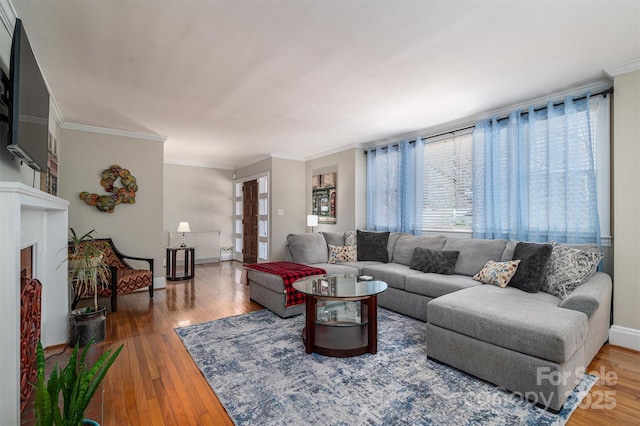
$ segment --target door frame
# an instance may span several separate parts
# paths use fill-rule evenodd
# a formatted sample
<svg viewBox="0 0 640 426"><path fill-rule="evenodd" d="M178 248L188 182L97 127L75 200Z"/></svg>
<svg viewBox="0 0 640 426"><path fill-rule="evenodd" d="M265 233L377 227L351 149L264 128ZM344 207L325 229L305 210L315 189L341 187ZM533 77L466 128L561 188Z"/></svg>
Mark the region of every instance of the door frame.
<svg viewBox="0 0 640 426"><path fill-rule="evenodd" d="M242 227L240 227L240 232L236 232L236 220L242 220L242 210L239 214L236 210L236 201L243 199L241 194L239 198L236 194L236 188L238 184L244 184L244 182L255 180L266 177L267 179L267 198L268 202L267 215L267 227L268 225L266 241L268 257L270 257L271 249L270 245L271 241L270 235L271 233L271 185L270 172L268 171L267 171L241 178L234 178L233 183L233 192L234 196L233 200L234 206L233 204L234 254L234 260L242 262L243 260L242 250L243 232ZM261 258L258 250L258 262L268 261L268 259ZM258 245L265 240L265 237L261 237L258 234ZM239 248L237 244L238 238L241 243Z"/></svg>

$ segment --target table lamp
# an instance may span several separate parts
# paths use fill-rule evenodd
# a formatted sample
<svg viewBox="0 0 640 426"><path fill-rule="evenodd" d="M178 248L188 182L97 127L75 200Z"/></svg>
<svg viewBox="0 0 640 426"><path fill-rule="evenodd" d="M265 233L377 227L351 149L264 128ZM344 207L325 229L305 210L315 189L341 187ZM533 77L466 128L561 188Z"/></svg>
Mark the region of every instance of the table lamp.
<svg viewBox="0 0 640 426"><path fill-rule="evenodd" d="M178 227L177 232L182 232L182 242L180 247L186 247L185 240L185 233L190 232L191 232L190 227L188 222L180 222Z"/></svg>
<svg viewBox="0 0 640 426"><path fill-rule="evenodd" d="M318 215L307 215L307 226L311 226L311 230L312 234L314 232L313 227L317 226L318 224Z"/></svg>

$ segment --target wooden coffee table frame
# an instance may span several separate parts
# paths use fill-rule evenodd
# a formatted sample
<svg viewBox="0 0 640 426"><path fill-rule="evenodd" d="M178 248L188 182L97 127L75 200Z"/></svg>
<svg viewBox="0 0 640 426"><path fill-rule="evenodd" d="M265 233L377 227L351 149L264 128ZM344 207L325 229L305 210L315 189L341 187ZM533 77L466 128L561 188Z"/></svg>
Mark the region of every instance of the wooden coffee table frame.
<svg viewBox="0 0 640 426"><path fill-rule="evenodd" d="M377 295L348 298L337 298L326 296L306 294L306 325L302 332L303 339L307 353L316 353L333 357L349 357L361 355L366 353L377 354ZM366 306L366 322L349 326L337 326L317 322L317 303L318 299L330 301L361 301L361 309Z"/></svg>

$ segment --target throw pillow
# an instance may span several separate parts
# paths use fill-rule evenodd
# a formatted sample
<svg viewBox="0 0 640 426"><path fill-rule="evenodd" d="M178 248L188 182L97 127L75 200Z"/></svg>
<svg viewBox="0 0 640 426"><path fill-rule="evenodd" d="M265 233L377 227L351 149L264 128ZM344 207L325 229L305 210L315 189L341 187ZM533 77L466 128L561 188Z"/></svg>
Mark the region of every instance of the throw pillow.
<svg viewBox="0 0 640 426"><path fill-rule="evenodd" d="M356 231L348 231L344 233L344 242L346 246L356 246L357 244L357 236Z"/></svg>
<svg viewBox="0 0 640 426"><path fill-rule="evenodd" d="M485 284L491 284L502 288L506 287L509 282L515 274L521 261L517 260L501 262L496 262L492 260L489 260L480 272L473 276L474 280L479 281Z"/></svg>
<svg viewBox="0 0 640 426"><path fill-rule="evenodd" d="M328 261L327 246L324 236L320 233L307 233L303 234L289 234L287 237L287 241L292 257L293 262L305 264L325 263Z"/></svg>
<svg viewBox="0 0 640 426"><path fill-rule="evenodd" d="M410 265L410 269L419 270L426 273L435 273L447 275L453 275L457 260L460 253L459 251L443 251L433 250L419 247L415 247L414 254Z"/></svg>
<svg viewBox="0 0 640 426"><path fill-rule="evenodd" d="M338 262L351 262L357 260L357 248L354 246L335 246L330 244L328 245L329 251L329 256L328 263L332 264Z"/></svg>
<svg viewBox="0 0 640 426"><path fill-rule="evenodd" d="M549 244L539 244L535 243L519 242L516 246L514 251L513 260L521 260L516 272L511 280L508 285L530 293L535 293L541 290L544 283L544 276L552 251L552 246Z"/></svg>
<svg viewBox="0 0 640 426"><path fill-rule="evenodd" d="M328 245L330 244L336 246L341 246L346 245L344 242L344 235L343 233L333 232L321 232L321 233L324 237L327 244Z"/></svg>
<svg viewBox="0 0 640 426"><path fill-rule="evenodd" d="M604 255L600 252L590 252L577 249L562 245L552 241L551 245L553 249L542 290L563 299L591 277L595 273L600 262Z"/></svg>
<svg viewBox="0 0 640 426"><path fill-rule="evenodd" d="M390 232L370 232L357 230L357 261L378 261L388 264L389 258L387 247Z"/></svg>

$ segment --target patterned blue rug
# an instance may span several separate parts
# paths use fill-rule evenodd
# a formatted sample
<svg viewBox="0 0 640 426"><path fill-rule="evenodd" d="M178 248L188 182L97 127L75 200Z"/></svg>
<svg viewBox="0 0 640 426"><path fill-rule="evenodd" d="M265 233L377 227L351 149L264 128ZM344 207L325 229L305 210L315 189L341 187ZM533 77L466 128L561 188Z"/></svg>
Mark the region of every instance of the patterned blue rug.
<svg viewBox="0 0 640 426"><path fill-rule="evenodd" d="M445 365L426 359L425 323L379 308L379 331L378 354L347 358L334 358L313 354L306 354L301 337L304 320L302 316L283 320L266 309L251 313L175 329L186 348L236 425L439 425L443 424L470 425L506 424L529 425L563 425L598 378L586 374L565 405L558 416L538 408L518 396Z"/></svg>

